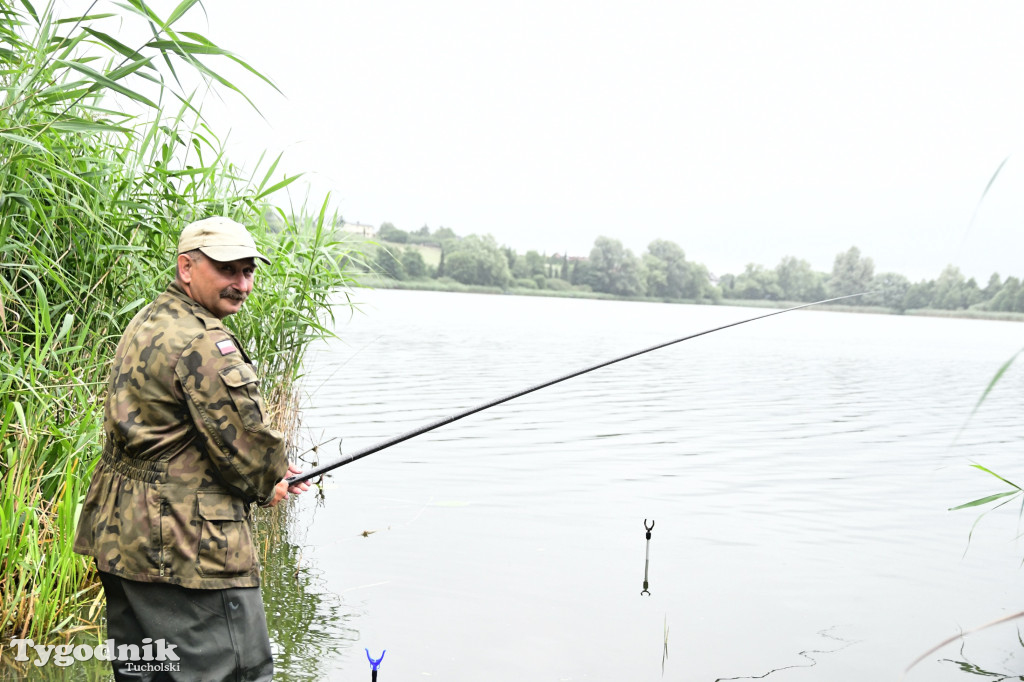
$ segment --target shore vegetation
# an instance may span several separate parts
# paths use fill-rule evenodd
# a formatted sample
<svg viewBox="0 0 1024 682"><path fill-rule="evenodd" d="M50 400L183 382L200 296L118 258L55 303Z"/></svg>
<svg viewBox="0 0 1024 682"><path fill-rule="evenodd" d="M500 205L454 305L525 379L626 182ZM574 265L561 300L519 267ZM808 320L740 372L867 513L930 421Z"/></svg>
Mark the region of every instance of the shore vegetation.
<svg viewBox="0 0 1024 682"><path fill-rule="evenodd" d="M369 226L361 226L370 259L368 270L381 279L381 287L484 292L707 304L784 307L854 294L864 295L835 303L835 310L1024 321L1024 288L1019 277L992 274L984 286L963 274L957 266L949 265L934 279L915 282L896 272L875 272L874 261L854 246L836 255L831 272L815 271L807 260L787 255L773 268L751 263L742 272L713 274L704 264L690 259L680 245L665 239L652 240L643 254L636 255L617 239L599 235L588 255L543 254L531 249L522 254L488 236L460 236L446 227L405 232L386 222L373 235L368 235Z"/></svg>
<svg viewBox="0 0 1024 682"><path fill-rule="evenodd" d="M330 333L333 294L356 284L348 267L362 259L351 243L333 237L333 217L326 202L309 210L285 211L271 207L272 196L296 179L275 177L276 161L248 173L233 165L190 94L181 85L186 75L246 100L243 92L214 68L217 63L232 62L263 79L249 64L200 34L175 28L198 2L185 0L167 16L160 16L143 0L112 4L117 11L58 18L53 7L0 1L0 89L0 530L0 634L4 643L14 637L50 641L98 627L101 592L90 561L71 552L78 511L102 444L102 405L109 359L121 331L136 312L171 281L177 233L188 221L223 214L249 225L274 264L260 269L258 287L242 313L228 320L256 357L278 422L286 428L295 421L294 397L303 355L311 340ZM148 35L134 46L120 41L118 29L132 21Z"/></svg>

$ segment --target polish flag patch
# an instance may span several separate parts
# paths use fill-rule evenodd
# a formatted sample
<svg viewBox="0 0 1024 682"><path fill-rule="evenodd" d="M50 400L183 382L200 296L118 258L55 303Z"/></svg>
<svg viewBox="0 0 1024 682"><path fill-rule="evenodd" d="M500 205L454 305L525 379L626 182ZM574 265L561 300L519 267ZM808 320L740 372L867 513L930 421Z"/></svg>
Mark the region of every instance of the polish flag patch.
<svg viewBox="0 0 1024 682"><path fill-rule="evenodd" d="M237 349L232 339L228 339L215 343L220 352L222 356L237 352Z"/></svg>

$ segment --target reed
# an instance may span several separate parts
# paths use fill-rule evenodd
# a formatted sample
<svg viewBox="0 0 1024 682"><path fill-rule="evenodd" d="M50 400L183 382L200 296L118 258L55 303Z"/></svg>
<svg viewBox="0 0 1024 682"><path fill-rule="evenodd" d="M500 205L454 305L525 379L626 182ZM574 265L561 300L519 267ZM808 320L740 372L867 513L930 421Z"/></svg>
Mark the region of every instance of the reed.
<svg viewBox="0 0 1024 682"><path fill-rule="evenodd" d="M274 265L260 270L258 288L241 315L230 321L255 352L283 424L287 422L304 351L313 339L331 332L332 293L355 285L348 268L360 255L330 233L327 202L314 212L276 213L275 229L268 229L269 198L297 178L275 178L276 161L247 175L227 160L220 140L207 126L191 96L180 89L178 74L188 69L220 87L245 94L208 64L213 57L232 61L259 75L245 62L196 33L174 28L197 2L186 0L161 18L142 0L118 4L119 12L57 18L52 3L39 12L29 3L0 2L0 425L0 635L44 641L94 626L99 590L89 562L71 551L76 519L101 444L103 396L108 362L119 333L136 311L160 291L172 277L175 236L185 222L211 215L228 215L254 228L261 246L274 255ZM127 46L112 36L108 23L135 19L151 32L141 45Z"/></svg>

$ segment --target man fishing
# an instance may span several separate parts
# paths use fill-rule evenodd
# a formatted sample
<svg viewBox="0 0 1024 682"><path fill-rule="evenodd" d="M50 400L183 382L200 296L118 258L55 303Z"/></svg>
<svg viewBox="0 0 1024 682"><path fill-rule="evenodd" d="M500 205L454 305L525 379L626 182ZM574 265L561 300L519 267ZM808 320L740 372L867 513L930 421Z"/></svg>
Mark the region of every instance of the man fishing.
<svg viewBox="0 0 1024 682"><path fill-rule="evenodd" d="M83 504L74 550L95 558L106 597L108 634L116 648L113 670L116 680L180 679L193 680L271 680L273 665L265 614L259 590L260 569L252 534L251 503L272 507L287 496L308 490L307 483L290 483L283 477L302 473L286 461L284 435L271 428L254 369L242 346L221 320L239 311L253 288L257 259L269 263L244 226L225 217L213 217L186 225L179 238L176 277L163 292L132 319L119 342L112 365L105 405L105 445Z"/></svg>

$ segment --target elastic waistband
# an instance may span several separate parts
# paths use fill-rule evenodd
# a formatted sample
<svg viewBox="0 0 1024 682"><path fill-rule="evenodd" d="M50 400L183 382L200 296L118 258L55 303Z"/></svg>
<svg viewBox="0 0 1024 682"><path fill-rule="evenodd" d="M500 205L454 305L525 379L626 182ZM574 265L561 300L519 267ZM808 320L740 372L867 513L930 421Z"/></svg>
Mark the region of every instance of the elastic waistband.
<svg viewBox="0 0 1024 682"><path fill-rule="evenodd" d="M132 459L122 455L118 455L105 449L102 455L102 461L110 468L120 474L131 479L149 483L161 483L166 481L168 466L166 462L149 460Z"/></svg>

